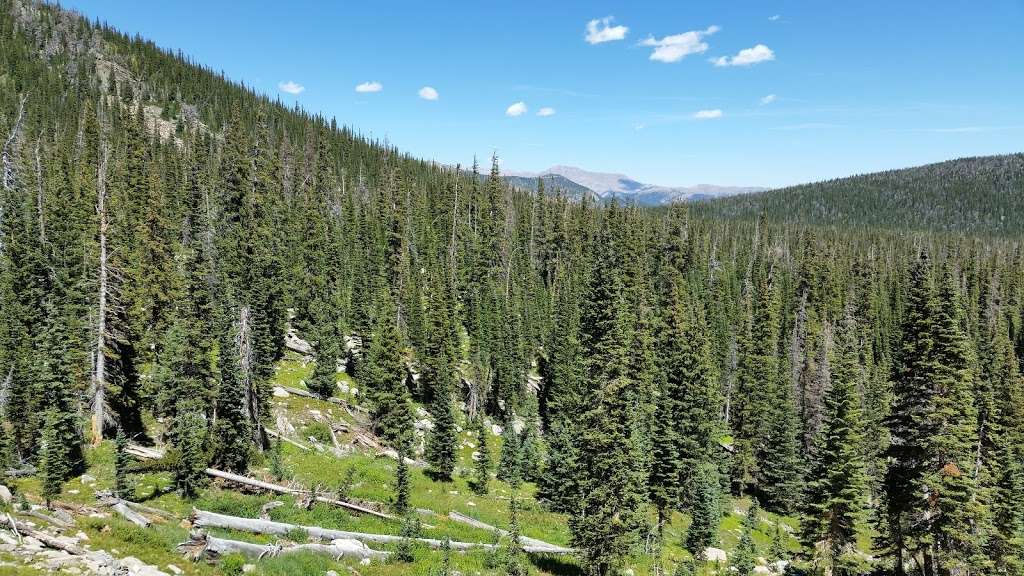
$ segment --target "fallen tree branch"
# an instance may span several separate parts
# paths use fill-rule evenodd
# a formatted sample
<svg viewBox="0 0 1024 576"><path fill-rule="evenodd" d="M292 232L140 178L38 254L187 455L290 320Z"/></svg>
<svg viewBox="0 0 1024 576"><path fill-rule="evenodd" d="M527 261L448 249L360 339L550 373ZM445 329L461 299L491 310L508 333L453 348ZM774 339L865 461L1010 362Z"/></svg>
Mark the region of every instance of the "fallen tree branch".
<svg viewBox="0 0 1024 576"><path fill-rule="evenodd" d="M502 536L509 537L509 531L498 528L478 520L462 514L453 510L447 514L450 520L480 529L498 533ZM525 546L544 547L555 549L560 547L543 541L525 536L519 536L520 543Z"/></svg>
<svg viewBox="0 0 1024 576"><path fill-rule="evenodd" d="M310 492L306 490L297 489L271 483L219 470L209 468L205 470L208 475L244 485L282 494L305 494ZM348 502L317 495L315 499L316 501L336 506L386 519L393 520L394 516Z"/></svg>
<svg viewBox="0 0 1024 576"><path fill-rule="evenodd" d="M194 509L191 516L191 521L194 526L203 527L222 528L267 535L285 535L294 530L304 531L310 538L329 541L340 539L352 539L364 542L387 543L391 544L401 542L403 536L355 532L309 526L303 526L265 520L244 518ZM529 553L571 554L574 550L547 544L540 546L531 544L522 546ZM453 542L449 543L453 550L490 549L498 548L494 544L486 543ZM440 548L445 544L441 540L425 538L412 539L433 548Z"/></svg>
<svg viewBox="0 0 1024 576"><path fill-rule="evenodd" d="M311 492L303 489L298 489L267 482L257 479L211 468L206 468L205 473L210 476L243 485L281 494L307 494ZM394 516L346 501L334 499L317 495L315 501L340 507L360 513L372 515L383 519L394 520ZM142 458L157 459L163 457L163 453L159 451L142 447L131 443L128 448L128 453Z"/></svg>
<svg viewBox="0 0 1024 576"><path fill-rule="evenodd" d="M72 524L61 519L38 511L39 510L25 510L21 511L16 511L17 515L26 516L42 520L50 524L63 528L67 528L72 526Z"/></svg>
<svg viewBox="0 0 1024 576"><path fill-rule="evenodd" d="M190 540L177 545L178 550L194 561L206 556L214 558L228 554L236 553L258 560L291 554L306 552L329 555L337 560L343 557L364 558L386 557L389 553L370 549L363 543L350 539L336 539L330 544L317 544L313 543L289 545L263 545L215 537L200 531L193 531L190 535Z"/></svg>
<svg viewBox="0 0 1024 576"><path fill-rule="evenodd" d="M312 450L309 447L302 444L289 438L283 434L277 432L273 430L266 426L265 428L266 433L271 436L279 439L304 451L308 451Z"/></svg>
<svg viewBox="0 0 1024 576"><path fill-rule="evenodd" d="M352 404L340 398L333 396L325 399L306 390L301 389L288 386L281 386L282 389L291 394L302 397L320 400L324 400L328 402L342 406L348 409L353 409L364 414L369 414L369 410L357 404ZM350 416L357 417L350 412Z"/></svg>
<svg viewBox="0 0 1024 576"><path fill-rule="evenodd" d="M43 531L37 530L22 522L18 522L9 515L5 518L0 518L0 525L11 529L21 537L27 536L34 538L49 547L56 549L62 550L72 555L84 555L85 551L74 544L50 535Z"/></svg>
<svg viewBox="0 0 1024 576"><path fill-rule="evenodd" d="M151 523L149 519L141 514L133 510L123 501L119 501L112 505L112 509L122 517L136 525L143 528L148 528Z"/></svg>

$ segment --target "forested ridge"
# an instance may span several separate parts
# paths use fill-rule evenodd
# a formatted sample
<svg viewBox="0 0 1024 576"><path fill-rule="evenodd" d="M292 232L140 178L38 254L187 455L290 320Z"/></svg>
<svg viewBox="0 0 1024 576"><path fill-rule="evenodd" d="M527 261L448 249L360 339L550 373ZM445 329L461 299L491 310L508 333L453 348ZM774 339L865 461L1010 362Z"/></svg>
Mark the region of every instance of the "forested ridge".
<svg viewBox="0 0 1024 576"><path fill-rule="evenodd" d="M861 175L778 189L761 194L743 195L703 202L694 209L706 217L751 219L763 214L776 221L823 226L835 226L845 229L855 228L926 231L953 234L1019 237L1024 230L1024 220L1018 216L1024 209L1024 154L962 158L928 165Z"/></svg>
<svg viewBox="0 0 1024 576"><path fill-rule="evenodd" d="M205 468L246 473L256 453L274 462L280 445L269 438L271 382L280 366L288 327L312 344L316 367L306 384L313 395L331 397L341 368L359 384L374 438L398 452L400 477L408 455L424 459L437 483L455 478L459 432L480 431L473 485L484 495L491 481L534 484L536 505L565 515L581 568L604 575L626 568L637 556L651 556L650 572L662 571L662 535L681 511L690 518L681 544L697 563L679 562L676 573L716 574L727 566L703 560L733 499L753 499L729 565L747 575L768 551L751 538L760 508L799 518L800 553L785 555L794 574L1024 575L1024 386L1018 365L1024 350L1024 253L1019 241L1022 155L972 159L711 202L654 209L570 200L562 192L509 187L492 159L489 176L419 161L314 114L284 107L179 55L51 6L20 0L0 0L0 414L0 456L5 474L35 473L47 504L87 465L87 452L118 436L166 450L162 464L182 497L195 498L205 487ZM487 456L484 420L503 424L494 481ZM422 445L415 436L416 407L425 407L432 425ZM525 569L514 546L501 569L514 575ZM399 488L395 513L412 513Z"/></svg>

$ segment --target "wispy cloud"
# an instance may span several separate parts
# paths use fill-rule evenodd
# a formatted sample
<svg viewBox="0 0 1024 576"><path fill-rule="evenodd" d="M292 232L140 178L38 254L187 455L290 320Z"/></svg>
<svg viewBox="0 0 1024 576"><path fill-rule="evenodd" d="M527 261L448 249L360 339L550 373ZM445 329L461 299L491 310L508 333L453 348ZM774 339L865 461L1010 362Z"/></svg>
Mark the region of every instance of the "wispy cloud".
<svg viewBox="0 0 1024 576"><path fill-rule="evenodd" d="M614 19L611 15L603 18L591 20L587 23L586 28L585 41L592 45L612 41L623 40L627 35L629 28L622 25L611 26Z"/></svg>
<svg viewBox="0 0 1024 576"><path fill-rule="evenodd" d="M552 116L556 114L556 110L552 107L542 107L537 111L537 116L544 117L548 117Z"/></svg>
<svg viewBox="0 0 1024 576"><path fill-rule="evenodd" d="M291 80L287 81L278 83L278 88L283 92L294 95L298 95L302 93L305 89L305 87Z"/></svg>
<svg viewBox="0 0 1024 576"><path fill-rule="evenodd" d="M693 114L693 118L701 120L713 119L717 119L723 117L723 111L720 109L710 109L706 110L700 110Z"/></svg>
<svg viewBox="0 0 1024 576"><path fill-rule="evenodd" d="M505 112L506 116L512 117L516 117L521 116L527 113L528 109L527 105L524 102L520 101L511 105L507 108Z"/></svg>
<svg viewBox="0 0 1024 576"><path fill-rule="evenodd" d="M358 93L375 93L383 91L383 86L380 82L374 81L368 81L357 85L354 90Z"/></svg>
<svg viewBox="0 0 1024 576"><path fill-rule="evenodd" d="M781 15L777 14L768 17L768 20L772 22L776 22L780 20L781 19Z"/></svg>
<svg viewBox="0 0 1024 576"><path fill-rule="evenodd" d="M760 105L768 105L774 103L777 99L777 95L773 94L770 94L765 96L760 99Z"/></svg>
<svg viewBox="0 0 1024 576"><path fill-rule="evenodd" d="M648 59L665 63L672 63L677 62L689 55L705 52L708 48L708 44L703 40L708 36L720 31L720 27L713 25L704 30L690 31L665 37L658 39L650 37L642 41L639 45L655 48Z"/></svg>
<svg viewBox="0 0 1024 576"><path fill-rule="evenodd" d="M422 99L430 101L435 101L439 99L438 91L434 88L429 86L423 86L418 92L418 96Z"/></svg>
<svg viewBox="0 0 1024 576"><path fill-rule="evenodd" d="M711 60L714 65L719 67L732 66L748 66L762 62L774 60L775 56L774 52L764 44L758 44L754 47L741 50L734 56L730 57L726 56L715 58Z"/></svg>

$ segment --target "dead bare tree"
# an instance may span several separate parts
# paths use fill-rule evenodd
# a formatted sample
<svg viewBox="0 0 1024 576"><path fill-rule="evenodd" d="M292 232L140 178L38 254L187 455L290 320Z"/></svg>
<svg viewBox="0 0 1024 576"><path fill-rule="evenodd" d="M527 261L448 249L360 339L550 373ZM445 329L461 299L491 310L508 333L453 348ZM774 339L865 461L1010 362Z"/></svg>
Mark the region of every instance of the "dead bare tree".
<svg viewBox="0 0 1024 576"><path fill-rule="evenodd" d="M28 94L23 94L20 98L18 112L12 127L0 153L0 183L3 193L0 197L0 253L4 252L4 241L2 233L2 226L5 209L6 196L14 190L17 180L17 173L15 165L15 156L16 146L19 138L24 117L24 108L28 98Z"/></svg>
<svg viewBox="0 0 1024 576"><path fill-rule="evenodd" d="M110 281L109 258L107 242L108 238L108 223L106 203L106 174L109 155L107 148L103 146L97 176L97 205L99 249L97 321L96 340L93 361L93 369L91 386L92 392L91 440L94 447L102 443L104 426L107 419L105 394L107 385L107 376L106 355L108 332L107 323L108 309L108 297L110 293Z"/></svg>
<svg viewBox="0 0 1024 576"><path fill-rule="evenodd" d="M259 396L253 371L253 361L254 349L252 341L252 320L250 307L246 305L240 308L239 313L238 328L235 342L239 356L239 365L242 382L245 390L245 414L251 425L254 443L261 448L266 446L266 436L261 421Z"/></svg>

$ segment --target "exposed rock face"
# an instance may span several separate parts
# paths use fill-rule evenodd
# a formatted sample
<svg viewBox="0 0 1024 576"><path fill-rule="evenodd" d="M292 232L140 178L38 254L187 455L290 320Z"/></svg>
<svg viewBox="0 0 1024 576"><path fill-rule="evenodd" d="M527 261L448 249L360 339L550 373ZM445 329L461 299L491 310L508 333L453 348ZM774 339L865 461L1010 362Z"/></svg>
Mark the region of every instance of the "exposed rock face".
<svg viewBox="0 0 1024 576"><path fill-rule="evenodd" d="M719 548L709 547L704 550L703 554L706 561L711 562L719 562L723 563L727 562L727 555L725 551Z"/></svg>
<svg viewBox="0 0 1024 576"><path fill-rule="evenodd" d="M286 332L284 344L286 348L306 356L313 356L313 349L311 344L307 341L299 337L297 331L293 328Z"/></svg>

